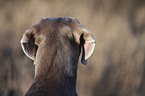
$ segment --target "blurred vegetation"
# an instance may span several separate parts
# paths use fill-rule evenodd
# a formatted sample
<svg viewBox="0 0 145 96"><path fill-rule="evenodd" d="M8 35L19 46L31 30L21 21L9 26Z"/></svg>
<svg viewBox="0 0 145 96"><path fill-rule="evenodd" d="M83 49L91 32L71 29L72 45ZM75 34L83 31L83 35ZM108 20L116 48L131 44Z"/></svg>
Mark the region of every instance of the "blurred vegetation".
<svg viewBox="0 0 145 96"><path fill-rule="evenodd" d="M145 92L145 0L22 0L0 0L0 63L0 96L23 96L31 84L34 76L34 68L33 61L26 57L22 51L20 44L20 40L25 30L29 28L33 25L37 23L40 18L53 17L73 17L78 18L80 22L88 28L93 34L96 40L96 47L92 57L88 59L88 65L86 66L79 64L78 73L77 88L79 96L144 96Z"/></svg>

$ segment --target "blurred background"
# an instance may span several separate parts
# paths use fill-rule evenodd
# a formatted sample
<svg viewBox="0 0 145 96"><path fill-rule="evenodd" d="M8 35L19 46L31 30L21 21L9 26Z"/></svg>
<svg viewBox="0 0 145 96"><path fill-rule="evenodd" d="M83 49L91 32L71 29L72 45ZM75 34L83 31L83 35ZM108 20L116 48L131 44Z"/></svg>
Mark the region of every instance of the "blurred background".
<svg viewBox="0 0 145 96"><path fill-rule="evenodd" d="M34 75L34 68L33 61L26 57L21 48L20 44L20 40L25 30L29 28L38 22L40 18L53 17L73 17L78 18L81 23L92 32L96 40L96 46L95 50L93 54L88 60L88 65L86 66L79 64L78 72L77 85L77 89L79 96L145 96L145 0L0 0L0 96L23 96L30 86L32 82Z"/></svg>

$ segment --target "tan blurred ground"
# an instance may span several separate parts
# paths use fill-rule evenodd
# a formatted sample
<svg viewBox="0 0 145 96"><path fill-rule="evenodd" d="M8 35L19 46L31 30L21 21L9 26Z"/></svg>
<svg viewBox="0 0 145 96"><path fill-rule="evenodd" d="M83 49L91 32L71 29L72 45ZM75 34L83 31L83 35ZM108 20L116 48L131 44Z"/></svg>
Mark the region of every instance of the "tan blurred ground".
<svg viewBox="0 0 145 96"><path fill-rule="evenodd" d="M73 17L78 18L80 22L88 28L93 34L97 42L94 54L92 56L88 61L88 65L86 66L79 64L78 73L77 88L79 96L145 96L145 0L22 0L0 0L0 96L23 96L32 82L34 74L34 69L33 62L26 57L22 51L20 44L20 40L24 31L28 28L37 23L40 18L53 17Z"/></svg>

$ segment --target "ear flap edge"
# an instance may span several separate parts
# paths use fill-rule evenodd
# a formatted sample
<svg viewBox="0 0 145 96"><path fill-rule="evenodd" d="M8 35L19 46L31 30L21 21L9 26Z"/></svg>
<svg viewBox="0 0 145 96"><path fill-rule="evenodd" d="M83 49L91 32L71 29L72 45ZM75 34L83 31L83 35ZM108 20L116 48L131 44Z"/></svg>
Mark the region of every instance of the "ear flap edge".
<svg viewBox="0 0 145 96"><path fill-rule="evenodd" d="M92 54L95 48L95 45L96 41L95 40L91 34L87 36L89 36L90 38L90 36L94 39L92 39L88 41L87 42L84 38L84 33L82 33L81 37L80 35L80 39L82 54L82 59L81 60L82 64L86 65L87 64L87 60ZM88 37L87 37L87 38L88 38Z"/></svg>
<svg viewBox="0 0 145 96"><path fill-rule="evenodd" d="M38 47L35 43L35 37L33 31L35 30L31 29L30 30L26 30L24 34L23 33L23 37L20 42L21 44L21 46L23 51L26 55L27 56L31 59L34 60L36 55L36 50L37 52Z"/></svg>

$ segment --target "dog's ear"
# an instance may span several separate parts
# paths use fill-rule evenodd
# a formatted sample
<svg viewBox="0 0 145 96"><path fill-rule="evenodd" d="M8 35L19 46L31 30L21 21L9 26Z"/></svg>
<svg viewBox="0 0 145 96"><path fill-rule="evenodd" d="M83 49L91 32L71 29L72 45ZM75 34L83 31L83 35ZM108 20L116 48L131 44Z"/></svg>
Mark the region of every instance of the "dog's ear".
<svg viewBox="0 0 145 96"><path fill-rule="evenodd" d="M91 32L82 25L80 23L77 18L76 20L75 18L75 22L77 23L77 26L74 28L76 29L73 34L74 34L74 36L76 43L80 44L81 45L82 59L81 60L82 64L86 65L87 64L87 60L92 54L94 50L96 41L95 40Z"/></svg>
<svg viewBox="0 0 145 96"><path fill-rule="evenodd" d="M25 31L25 33L24 33L22 38L21 41L21 46L24 52L30 59L34 60L36 56L36 52L38 47L35 43L36 30L33 28L30 29Z"/></svg>

